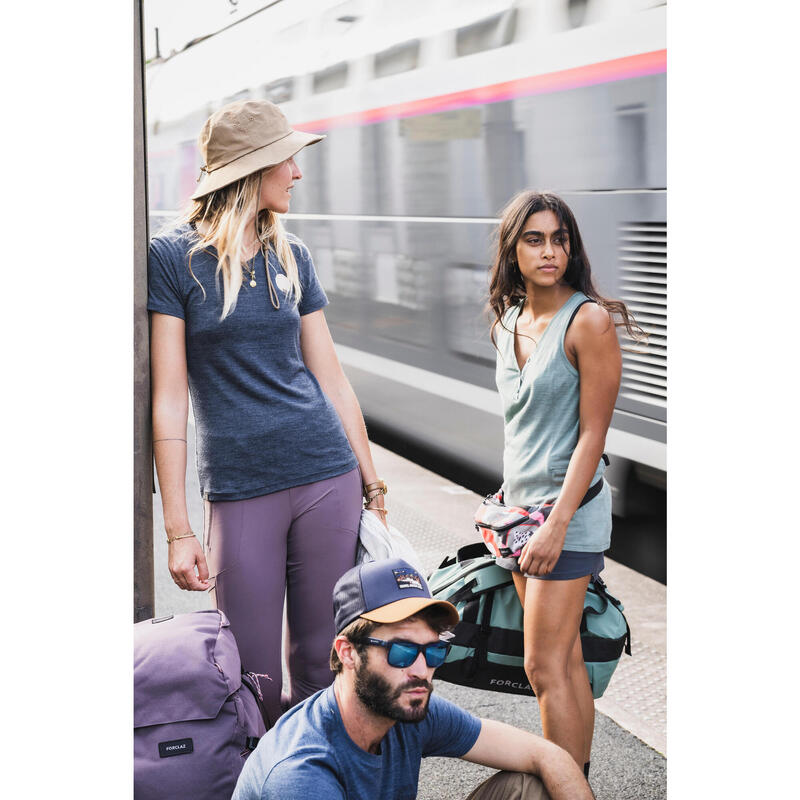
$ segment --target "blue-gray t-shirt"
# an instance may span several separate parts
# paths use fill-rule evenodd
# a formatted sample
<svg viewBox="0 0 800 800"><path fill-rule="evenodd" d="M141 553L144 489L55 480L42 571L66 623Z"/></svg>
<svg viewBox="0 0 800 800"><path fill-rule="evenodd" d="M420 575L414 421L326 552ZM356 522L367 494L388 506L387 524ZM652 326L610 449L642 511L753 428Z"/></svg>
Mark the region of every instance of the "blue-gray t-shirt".
<svg viewBox="0 0 800 800"><path fill-rule="evenodd" d="M430 756L461 757L471 749L477 740L481 727L480 720L446 700L431 695L428 715L418 723L395 723L381 742L381 754L372 754L358 747L347 734L335 698L333 685L316 693L283 715L276 724L261 740L246 762L231 800L285 800L289 798L314 798L318 800L409 800L416 799L421 758Z"/></svg>
<svg viewBox="0 0 800 800"><path fill-rule="evenodd" d="M270 302L263 256L259 252L254 263L257 286L251 288L249 279L243 282L234 311L220 322L223 298L221 280L216 281L216 251L198 252L191 258L191 270L206 291L206 298L189 271L188 251L198 236L190 225L184 225L151 239L148 276L148 310L184 319L189 386L196 426L197 461L201 492L211 501L247 499L343 474L358 466L336 411L303 361L300 346L300 317L323 308L328 301L316 275L308 248L296 237L288 236L297 263L302 291L299 306L276 284L276 276L284 273L271 249L267 261L281 303L277 311Z"/></svg>

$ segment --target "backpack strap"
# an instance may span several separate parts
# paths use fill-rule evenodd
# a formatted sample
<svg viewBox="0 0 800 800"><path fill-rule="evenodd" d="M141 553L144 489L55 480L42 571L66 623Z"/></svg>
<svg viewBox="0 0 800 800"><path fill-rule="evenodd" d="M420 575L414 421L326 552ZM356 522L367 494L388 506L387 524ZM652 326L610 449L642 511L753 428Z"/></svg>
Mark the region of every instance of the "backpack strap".
<svg viewBox="0 0 800 800"><path fill-rule="evenodd" d="M263 702L263 699L257 683L257 678L251 677L253 673L242 672L242 685L246 687L253 695L267 731L271 730L272 724L269 715ZM249 737L249 739L254 739L256 744L258 743L258 737Z"/></svg>

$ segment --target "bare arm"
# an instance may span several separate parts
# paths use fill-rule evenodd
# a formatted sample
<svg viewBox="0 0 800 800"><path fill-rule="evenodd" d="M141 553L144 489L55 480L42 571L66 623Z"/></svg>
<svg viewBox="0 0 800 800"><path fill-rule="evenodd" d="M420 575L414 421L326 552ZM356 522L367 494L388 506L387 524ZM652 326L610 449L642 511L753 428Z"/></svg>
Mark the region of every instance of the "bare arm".
<svg viewBox="0 0 800 800"><path fill-rule="evenodd" d="M579 438L568 467L561 493L550 515L567 526L590 485L605 446L605 439L612 417L621 379L621 354L614 324L607 311L594 304L586 304L579 312L565 339L565 349L574 357L580 378L579 423Z"/></svg>
<svg viewBox="0 0 800 800"><path fill-rule="evenodd" d="M317 379L323 391L330 400L340 418L346 435L359 464L363 483L367 485L379 479L373 462L363 416L357 399L340 365L322 309L301 317L301 349L304 362ZM383 497L379 496L370 505L383 508ZM385 515L378 514L382 519Z"/></svg>
<svg viewBox="0 0 800 800"><path fill-rule="evenodd" d="M548 518L520 555L519 564L523 572L541 575L551 572L561 552L569 523L590 486L605 446L605 439L612 417L620 383L621 371L621 356L615 328L608 312L596 305L587 303L579 311L565 338L565 349L578 370L580 378L579 417L579 437L568 466L561 492Z"/></svg>
<svg viewBox="0 0 800 800"><path fill-rule="evenodd" d="M185 480L187 455L186 438L188 411L188 383L185 350L185 325L182 319L159 313L152 313L151 338L151 363L153 418L153 447L162 501L166 533L168 537L179 536L190 531L185 492ZM169 544L169 569L176 584L182 589L203 590L208 589L208 572L206 562L198 538L184 538ZM199 578L195 573L195 564L198 568Z"/></svg>
<svg viewBox="0 0 800 800"><path fill-rule="evenodd" d="M494 720L482 719L480 733L476 742L463 758L468 761L496 769L534 774L539 777L552 800L591 800L594 796L581 770L571 756L559 746L531 733Z"/></svg>

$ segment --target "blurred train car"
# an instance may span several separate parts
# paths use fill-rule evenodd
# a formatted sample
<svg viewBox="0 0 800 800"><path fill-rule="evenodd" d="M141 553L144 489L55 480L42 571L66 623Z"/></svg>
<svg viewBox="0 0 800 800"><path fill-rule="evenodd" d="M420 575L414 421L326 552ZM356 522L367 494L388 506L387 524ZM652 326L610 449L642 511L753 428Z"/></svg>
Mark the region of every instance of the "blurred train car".
<svg viewBox="0 0 800 800"><path fill-rule="evenodd" d="M287 226L307 243L331 303L326 313L341 358L368 421L486 476L502 475L502 415L494 383L494 358L485 306L492 239L500 209L519 189L547 188L562 194L577 214L600 292L626 301L649 336L649 345L624 354L622 385L607 442L616 514L627 512L639 481L665 489L667 309L665 4L641 0L353 0L334 2L294 0L275 4L166 58L151 62L146 71L151 231L187 201L200 171L195 139L205 118L224 103L246 97L266 98L280 104L295 128L328 133L324 143L303 151L298 160L305 175L295 189Z"/></svg>

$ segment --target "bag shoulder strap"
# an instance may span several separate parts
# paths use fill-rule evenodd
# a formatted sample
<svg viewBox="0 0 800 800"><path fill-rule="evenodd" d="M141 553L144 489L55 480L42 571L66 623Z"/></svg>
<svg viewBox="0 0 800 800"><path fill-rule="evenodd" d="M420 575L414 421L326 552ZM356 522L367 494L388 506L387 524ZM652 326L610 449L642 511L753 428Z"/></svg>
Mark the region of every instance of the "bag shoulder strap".
<svg viewBox="0 0 800 800"><path fill-rule="evenodd" d="M584 305L588 303L596 303L596 301L590 298L588 298L578 303L575 308L574 308L565 328L565 333L569 328L578 312L580 308Z"/></svg>
<svg viewBox="0 0 800 800"><path fill-rule="evenodd" d="M272 724L261 694L257 679L252 673L242 672L242 685L246 687L251 692L255 699L258 708L267 731L271 730ZM257 737L250 737L255 738L257 742Z"/></svg>

